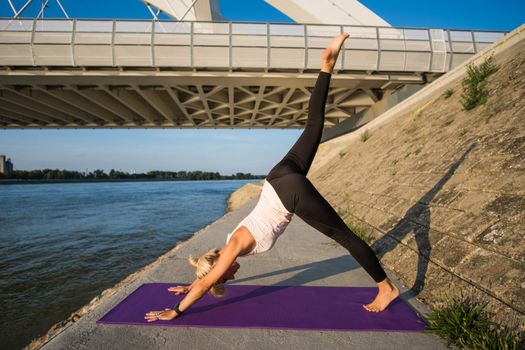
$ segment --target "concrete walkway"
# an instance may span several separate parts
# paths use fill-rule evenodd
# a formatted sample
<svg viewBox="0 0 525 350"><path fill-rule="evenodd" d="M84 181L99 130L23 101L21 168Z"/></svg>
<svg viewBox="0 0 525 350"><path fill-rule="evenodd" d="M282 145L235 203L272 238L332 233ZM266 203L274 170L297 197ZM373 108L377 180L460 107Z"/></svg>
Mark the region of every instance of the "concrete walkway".
<svg viewBox="0 0 525 350"><path fill-rule="evenodd" d="M194 270L187 262L188 254L197 257L213 247L223 247L227 235L254 207L258 198L250 201L237 210L226 214L202 232L184 243L153 267L143 272L134 280L114 294L103 298L95 308L43 346L42 349L212 349L318 349L447 349L445 341L436 336L421 333L383 332L312 331L302 331L263 329L242 329L155 327L120 325L98 325L96 321L143 283L157 282L190 283L194 280ZM357 264L344 248L303 222L298 216L294 216L286 231L269 252L249 257L242 257L237 260L241 266L232 284L333 286L374 286L374 282ZM414 298L407 301L415 309L424 314L429 311ZM393 280L403 291L407 290L394 279Z"/></svg>

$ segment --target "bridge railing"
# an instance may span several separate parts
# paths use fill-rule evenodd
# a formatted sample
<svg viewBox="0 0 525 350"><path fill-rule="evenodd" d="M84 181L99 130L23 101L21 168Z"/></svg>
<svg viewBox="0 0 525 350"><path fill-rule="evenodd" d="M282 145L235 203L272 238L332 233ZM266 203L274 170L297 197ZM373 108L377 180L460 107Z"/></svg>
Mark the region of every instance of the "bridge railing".
<svg viewBox="0 0 525 350"><path fill-rule="evenodd" d="M23 19L0 18L0 66L118 67L164 67L192 69L212 69L300 70L319 69L321 65L321 53L331 38L341 32L348 32L351 36L346 41L335 69L345 71L408 72L445 72L458 65L474 54L500 39L507 32L495 31L445 29L280 23L241 22L153 21L121 19Z"/></svg>

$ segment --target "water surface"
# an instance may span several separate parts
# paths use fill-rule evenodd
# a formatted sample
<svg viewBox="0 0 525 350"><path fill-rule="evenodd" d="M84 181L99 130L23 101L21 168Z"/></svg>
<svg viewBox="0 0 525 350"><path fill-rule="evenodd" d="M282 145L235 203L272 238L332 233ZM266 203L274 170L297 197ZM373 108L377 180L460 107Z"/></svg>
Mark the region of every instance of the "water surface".
<svg viewBox="0 0 525 350"><path fill-rule="evenodd" d="M248 182L258 182L262 180L212 180L206 181L115 182L14 185L0 185L0 316L0 349L19 349L28 344L32 339L45 334L52 325L69 317L71 313L86 304L101 292L119 282L129 274L150 263L158 257L208 224L225 214L227 197L234 191Z"/></svg>

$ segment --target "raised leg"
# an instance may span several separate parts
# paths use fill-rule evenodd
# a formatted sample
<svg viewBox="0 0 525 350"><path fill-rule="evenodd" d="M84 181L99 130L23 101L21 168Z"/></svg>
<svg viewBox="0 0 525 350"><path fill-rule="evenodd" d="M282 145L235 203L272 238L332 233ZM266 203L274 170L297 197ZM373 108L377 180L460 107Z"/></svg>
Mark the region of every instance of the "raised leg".
<svg viewBox="0 0 525 350"><path fill-rule="evenodd" d="M273 178L279 177L288 172L290 166L293 171L306 175L310 167L319 145L321 138L324 125L325 113L325 109L331 74L323 72L320 72L313 91L309 101L308 120L304 130L298 139L279 163L272 169L268 175L268 181Z"/></svg>
<svg viewBox="0 0 525 350"><path fill-rule="evenodd" d="M277 178L291 172L298 172L306 176L317 151L321 138L324 126L325 114L325 108L332 71L338 56L341 47L348 34L344 33L334 37L323 53L323 64L309 101L308 118L304 131L296 142L289 151L283 158L270 172L267 177L268 182L272 179Z"/></svg>

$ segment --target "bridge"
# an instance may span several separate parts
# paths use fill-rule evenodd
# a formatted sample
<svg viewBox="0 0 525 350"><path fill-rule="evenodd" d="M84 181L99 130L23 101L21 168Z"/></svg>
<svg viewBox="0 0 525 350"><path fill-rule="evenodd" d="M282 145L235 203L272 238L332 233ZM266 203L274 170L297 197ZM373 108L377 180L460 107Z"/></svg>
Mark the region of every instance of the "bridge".
<svg viewBox="0 0 525 350"><path fill-rule="evenodd" d="M506 32L492 31L355 25L351 24L234 22L228 21L200 21L107 19L27 18L0 18L0 129L37 128L303 128L307 117L308 100L321 65L321 53L331 38L344 31L350 34L340 54L333 76L326 109L326 127L335 126L367 110L382 98L407 85L423 85L434 80L502 37Z"/></svg>

